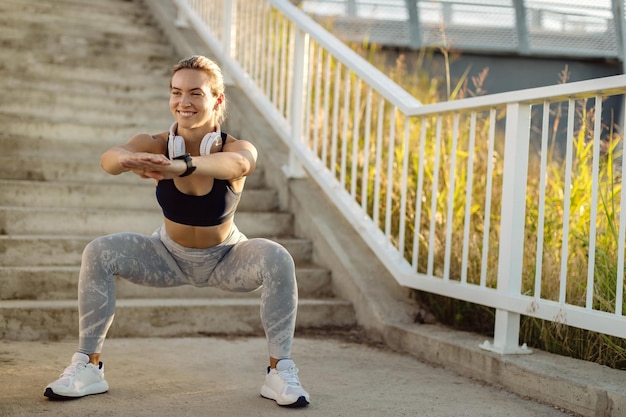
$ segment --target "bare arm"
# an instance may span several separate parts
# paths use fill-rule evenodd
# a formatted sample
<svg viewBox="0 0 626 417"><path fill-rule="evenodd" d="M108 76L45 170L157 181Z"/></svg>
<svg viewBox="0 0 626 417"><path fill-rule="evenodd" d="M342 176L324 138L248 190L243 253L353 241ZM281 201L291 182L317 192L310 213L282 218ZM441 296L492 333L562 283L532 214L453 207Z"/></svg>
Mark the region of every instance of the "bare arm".
<svg viewBox="0 0 626 417"><path fill-rule="evenodd" d="M158 180L176 178L186 171L186 163L181 160L170 161L163 153L162 144L151 135L141 134L133 137L127 144L113 147L106 151L101 157L101 165L105 171L113 175L131 171L143 178L152 178ZM192 156L192 163L196 168L192 176L204 176L227 180L237 180L251 174L256 166L257 150L250 142L243 140L236 140L225 143L223 151L204 156Z"/></svg>
<svg viewBox="0 0 626 417"><path fill-rule="evenodd" d="M145 169L145 162L148 161L152 164L158 166L169 166L172 162L163 154L162 145L157 138L147 134L138 134L130 139L128 143L112 147L103 153L101 157L101 166L108 174L117 175L124 172L132 171L138 175L147 178L143 173Z"/></svg>
<svg viewBox="0 0 626 417"><path fill-rule="evenodd" d="M226 143L222 152L213 153L206 156L196 156L192 157L193 165L196 166L196 171L192 174L197 176L201 175L224 180L236 180L252 174L256 168L257 152L256 148L249 142L244 140L237 140Z"/></svg>

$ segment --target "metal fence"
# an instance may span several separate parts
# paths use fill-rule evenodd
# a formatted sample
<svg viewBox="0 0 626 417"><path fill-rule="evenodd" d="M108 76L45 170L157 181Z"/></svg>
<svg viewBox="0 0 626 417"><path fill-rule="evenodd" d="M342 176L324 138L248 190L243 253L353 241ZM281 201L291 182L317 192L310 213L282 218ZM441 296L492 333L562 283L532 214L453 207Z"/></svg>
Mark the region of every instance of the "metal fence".
<svg viewBox="0 0 626 417"><path fill-rule="evenodd" d="M180 23L189 22L219 58L225 70L275 126L290 150L290 164L284 171L291 176L310 175L329 196L401 285L496 308L495 339L482 347L501 353L516 353L529 351L519 346L520 315L525 315L626 338L623 298L626 189L620 188L625 169L621 156L623 140L617 121L621 119L621 104L626 88L626 75L428 105L423 105L286 0L176 0Z"/></svg>
<svg viewBox="0 0 626 417"><path fill-rule="evenodd" d="M300 8L345 42L367 42L391 46L411 47L415 49L445 47L468 52L505 53L516 53L521 55L592 57L622 59L624 50L623 35L623 0L404 0L374 1L370 0L303 0L295 2Z"/></svg>

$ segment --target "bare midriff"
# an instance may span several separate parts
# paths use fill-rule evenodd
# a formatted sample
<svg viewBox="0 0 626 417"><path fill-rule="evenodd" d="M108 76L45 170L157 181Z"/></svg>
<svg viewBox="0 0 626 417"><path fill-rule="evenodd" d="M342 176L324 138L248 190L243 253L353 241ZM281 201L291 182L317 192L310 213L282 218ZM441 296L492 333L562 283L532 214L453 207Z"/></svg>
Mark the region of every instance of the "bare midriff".
<svg viewBox="0 0 626 417"><path fill-rule="evenodd" d="M165 228L170 238L179 245L190 248L204 249L212 247L221 243L227 238L231 228L233 220L231 219L219 225L213 226L193 226L176 223L164 217Z"/></svg>

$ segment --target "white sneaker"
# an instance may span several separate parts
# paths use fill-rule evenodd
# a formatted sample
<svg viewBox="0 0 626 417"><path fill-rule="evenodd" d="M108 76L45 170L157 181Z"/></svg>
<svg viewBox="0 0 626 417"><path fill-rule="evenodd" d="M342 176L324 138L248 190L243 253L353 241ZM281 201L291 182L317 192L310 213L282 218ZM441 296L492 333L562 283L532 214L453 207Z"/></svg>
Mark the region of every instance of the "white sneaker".
<svg viewBox="0 0 626 417"><path fill-rule="evenodd" d="M72 357L71 364L64 370L59 379L49 384L45 390L44 395L51 399L72 399L90 395L103 393L109 390L108 384L104 378L104 371L102 361L97 367L89 362L89 356L85 354L77 352Z"/></svg>
<svg viewBox="0 0 626 417"><path fill-rule="evenodd" d="M261 396L270 399L275 400L277 404L281 406L298 407L303 407L309 404L309 393L302 388L297 375L298 371L293 361L289 359L284 359L279 361L275 369L268 368L265 383L261 389Z"/></svg>

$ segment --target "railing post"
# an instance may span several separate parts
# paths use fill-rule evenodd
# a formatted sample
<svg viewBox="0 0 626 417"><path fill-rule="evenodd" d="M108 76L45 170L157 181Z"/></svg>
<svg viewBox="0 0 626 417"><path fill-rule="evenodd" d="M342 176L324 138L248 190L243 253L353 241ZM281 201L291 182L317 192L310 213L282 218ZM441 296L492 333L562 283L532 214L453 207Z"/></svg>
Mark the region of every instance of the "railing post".
<svg viewBox="0 0 626 417"><path fill-rule="evenodd" d="M612 9L613 15L614 27L616 34L616 38L618 41L618 50L619 56L622 61L622 70L624 71L626 68L626 22L624 14L624 5L623 0L612 0Z"/></svg>
<svg viewBox="0 0 626 417"><path fill-rule="evenodd" d="M526 9L524 0L514 0L514 4L516 20L516 30L518 41L518 52L523 55L529 54L529 35L526 14Z"/></svg>
<svg viewBox="0 0 626 417"><path fill-rule="evenodd" d="M233 36L235 36L232 26L233 21L234 9L236 4L236 0L224 0L223 37L223 52L229 57L236 57L236 38L233 42Z"/></svg>
<svg viewBox="0 0 626 417"><path fill-rule="evenodd" d="M174 2L176 8L177 14L176 18L174 22L175 27L180 28L187 28L189 27L189 23L185 13L184 12L182 8L177 2Z"/></svg>
<svg viewBox="0 0 626 417"><path fill-rule="evenodd" d="M294 148L302 141L305 91L306 91L305 79L307 79L305 60L308 56L308 34L297 28L295 30L293 71L291 75L292 76L290 124L291 130L289 159L288 164L283 167L283 171L288 178L302 178L306 175L301 163L298 159L297 154Z"/></svg>
<svg viewBox="0 0 626 417"><path fill-rule="evenodd" d="M526 197L531 108L530 104L514 103L507 105L502 190L500 241L498 264L497 291L503 295L516 296L520 294L522 286L522 276ZM488 350L503 354L531 353L525 346L519 347L519 340L520 314L501 309L496 309L496 315L493 345L487 341L480 347Z"/></svg>
<svg viewBox="0 0 626 417"><path fill-rule="evenodd" d="M422 47L422 31L419 7L418 6L419 0L405 0L406 5L409 18L408 17L409 33L409 47L416 50Z"/></svg>

